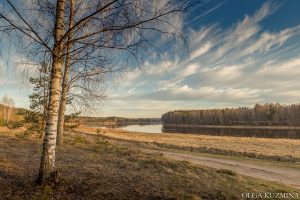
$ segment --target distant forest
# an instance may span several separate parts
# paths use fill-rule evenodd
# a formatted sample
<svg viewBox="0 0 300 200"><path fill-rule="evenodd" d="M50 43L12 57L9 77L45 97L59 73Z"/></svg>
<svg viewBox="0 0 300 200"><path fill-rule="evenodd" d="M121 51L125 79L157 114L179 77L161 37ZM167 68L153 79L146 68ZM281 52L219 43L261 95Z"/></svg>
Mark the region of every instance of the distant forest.
<svg viewBox="0 0 300 200"><path fill-rule="evenodd" d="M288 125L300 125L300 104L284 105L277 103L269 103L262 105L257 103L254 108L244 107L233 108L217 109L195 110L177 110L168 112L162 115L161 119L162 119L163 124L176 124L199 125Z"/></svg>
<svg viewBox="0 0 300 200"><path fill-rule="evenodd" d="M98 123L102 124L100 123L106 124L104 123L121 124L140 124L146 123L144 124L153 123L160 123L162 119L158 118L133 118L115 117L116 116L110 117L87 117L81 116L83 117L79 117L79 120L84 123L89 122Z"/></svg>

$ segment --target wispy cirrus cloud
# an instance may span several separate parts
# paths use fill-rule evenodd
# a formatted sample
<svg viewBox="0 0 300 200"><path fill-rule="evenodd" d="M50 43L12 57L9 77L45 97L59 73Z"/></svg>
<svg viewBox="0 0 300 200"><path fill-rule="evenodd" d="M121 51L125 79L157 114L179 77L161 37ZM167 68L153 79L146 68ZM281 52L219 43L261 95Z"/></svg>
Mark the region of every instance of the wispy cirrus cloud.
<svg viewBox="0 0 300 200"><path fill-rule="evenodd" d="M163 71L160 64L145 63L144 72L130 79L130 84L118 91L120 95L116 101L123 102L123 105L133 101L137 103L144 102L153 101L178 107L167 107L161 108L161 112L172 109L176 109L190 106L190 108L200 107L204 105L203 102L212 102L216 105L234 106L235 105L251 105L257 102L275 101L285 103L293 103L299 101L300 95L300 78L300 63L299 59L300 53L299 39L300 29L300 25L271 32L263 29L261 23L268 17L280 9L280 5L267 2L260 7L253 15L245 15L243 19L237 22L230 27L222 27L217 24L209 25L198 30L190 30L189 42L190 52L189 56L179 59L170 59L166 61L168 66ZM127 93L129 87L131 93Z"/></svg>

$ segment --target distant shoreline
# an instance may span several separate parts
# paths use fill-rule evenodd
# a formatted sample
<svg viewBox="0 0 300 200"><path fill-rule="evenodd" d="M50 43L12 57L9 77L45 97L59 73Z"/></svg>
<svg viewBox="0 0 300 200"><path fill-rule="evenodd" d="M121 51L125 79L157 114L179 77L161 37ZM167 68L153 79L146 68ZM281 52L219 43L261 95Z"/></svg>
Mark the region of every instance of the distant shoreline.
<svg viewBox="0 0 300 200"><path fill-rule="evenodd" d="M115 126L124 125L145 125L158 124L162 124L162 122L83 122L83 124L94 124L106 126L112 126L117 125Z"/></svg>
<svg viewBox="0 0 300 200"><path fill-rule="evenodd" d="M93 122L95 121L90 122L86 121L88 122L82 122L87 125L95 124L105 126L111 126L130 125L145 125L158 124L162 124L163 127L185 128L207 128L226 129L255 129L262 130L260 129L273 130L300 130L300 125L296 126L272 125L204 125L184 124L165 124L161 122L119 122L113 121L107 122L109 121L103 122Z"/></svg>

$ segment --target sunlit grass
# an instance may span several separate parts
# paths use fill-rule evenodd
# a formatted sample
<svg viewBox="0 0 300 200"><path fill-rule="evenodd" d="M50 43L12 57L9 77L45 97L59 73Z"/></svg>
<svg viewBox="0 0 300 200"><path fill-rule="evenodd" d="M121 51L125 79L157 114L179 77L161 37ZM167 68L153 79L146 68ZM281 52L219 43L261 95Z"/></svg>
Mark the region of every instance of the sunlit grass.
<svg viewBox="0 0 300 200"><path fill-rule="evenodd" d="M120 130L111 129L106 131L104 135L108 137L141 142L153 143L159 146L164 147L183 149L189 149L202 152L226 155L231 155L244 156L254 158L270 159L284 161L300 161L300 140L290 139L257 138L243 137L215 136L188 134L162 133L164 134L155 133L151 134L147 133L128 132ZM85 132L96 133L94 128L81 126L78 130Z"/></svg>
<svg viewBox="0 0 300 200"><path fill-rule="evenodd" d="M2 183L0 186L0 195L14 199L75 199L187 199L240 199L243 192L300 192L287 186L271 182L240 175L228 170L222 169L216 170L211 168L192 165L185 161L176 161L170 160L159 154L154 154L144 153L135 149L132 145L126 146L120 146L109 141L100 135L89 135L70 133L65 136L65 144L57 148L57 166L60 172L61 182L53 188L46 186L34 186L34 180L37 175L40 158L41 141L38 137L31 136L26 140L21 140L14 136L4 135L0 134L1 155L0 161L5 164L0 165L0 170L3 176L0 176ZM1 177L6 177L4 182Z"/></svg>

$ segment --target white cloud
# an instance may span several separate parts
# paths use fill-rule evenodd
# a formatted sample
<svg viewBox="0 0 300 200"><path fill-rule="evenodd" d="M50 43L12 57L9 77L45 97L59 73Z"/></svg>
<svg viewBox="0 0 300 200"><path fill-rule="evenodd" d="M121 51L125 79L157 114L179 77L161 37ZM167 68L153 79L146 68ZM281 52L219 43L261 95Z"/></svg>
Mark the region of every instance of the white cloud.
<svg viewBox="0 0 300 200"><path fill-rule="evenodd" d="M181 71L180 72L178 75L180 76L178 77L186 77L193 74L197 72L199 68L198 66L199 65L194 63L189 65Z"/></svg>
<svg viewBox="0 0 300 200"><path fill-rule="evenodd" d="M257 71L257 75L267 76L271 76L278 75L285 78L285 79L289 78L293 78L291 76L295 75L298 76L300 75L300 58L296 58L283 62L279 63L270 65L267 65L263 67ZM300 54L299 55L300 57Z"/></svg>
<svg viewBox="0 0 300 200"><path fill-rule="evenodd" d="M151 107L146 102L157 102L162 103L165 107L161 109L159 104L155 112L162 113L169 105L169 109L199 108L204 104L223 105L232 105L236 106L251 105L255 103L263 103L269 101L274 101L282 103L294 103L300 100L300 50L299 41L300 25L272 32L264 30L261 26L262 21L278 9L277 5L269 3L265 3L260 9L251 16L247 15L240 21L228 28L224 28L214 25L204 27L197 31L194 30L190 32L189 44L191 49L191 54L187 57L172 59L167 56L165 62L167 67L163 68L161 63L156 64L150 63L145 63L145 72L134 76L134 83L129 87L125 87L124 91L130 91L132 93L124 92L122 98L124 101L124 105L132 101L140 105L139 110L147 110ZM139 86L138 82L143 82L143 86Z"/></svg>
<svg viewBox="0 0 300 200"><path fill-rule="evenodd" d="M210 50L211 46L212 46L210 42L207 43L202 46L201 46L197 49L191 53L190 58L191 59L197 58L198 57L204 54Z"/></svg>
<svg viewBox="0 0 300 200"><path fill-rule="evenodd" d="M244 50L244 54L246 55L256 52L254 51L258 51L262 53L267 53L271 48L276 46L277 48L282 46L288 39L295 35L300 34L300 26L296 26L296 27L283 30L278 33L271 33L265 32L260 35L259 39L254 42L254 43Z"/></svg>
<svg viewBox="0 0 300 200"><path fill-rule="evenodd" d="M217 68L212 72L216 75L214 75L216 79L232 79L239 76L241 72L240 73L240 68L242 67L234 66L223 66L225 67Z"/></svg>

